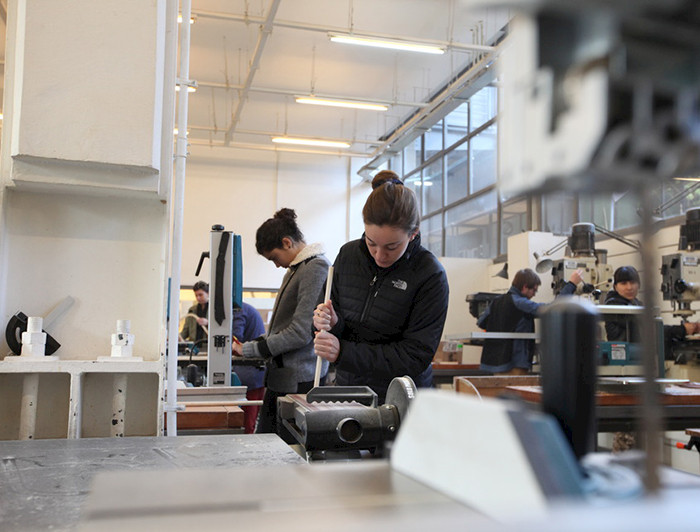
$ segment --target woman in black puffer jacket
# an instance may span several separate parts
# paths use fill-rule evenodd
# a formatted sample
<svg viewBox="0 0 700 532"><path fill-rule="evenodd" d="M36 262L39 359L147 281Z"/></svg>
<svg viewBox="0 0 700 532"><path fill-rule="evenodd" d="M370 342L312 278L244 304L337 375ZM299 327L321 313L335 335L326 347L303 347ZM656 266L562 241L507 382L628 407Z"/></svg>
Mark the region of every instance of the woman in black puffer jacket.
<svg viewBox="0 0 700 532"><path fill-rule="evenodd" d="M314 314L314 325L318 331L315 340L315 353L335 364L337 385L368 385L376 392L382 404L389 384L394 377L409 375L419 387L429 387L433 384L431 363L441 338L448 306L448 284L444 269L432 253L420 245L418 204L414 192L405 187L394 172L382 171L376 175L372 183L373 190L363 209L365 232L362 238L345 244L341 249L334 264L331 299L319 305Z"/></svg>

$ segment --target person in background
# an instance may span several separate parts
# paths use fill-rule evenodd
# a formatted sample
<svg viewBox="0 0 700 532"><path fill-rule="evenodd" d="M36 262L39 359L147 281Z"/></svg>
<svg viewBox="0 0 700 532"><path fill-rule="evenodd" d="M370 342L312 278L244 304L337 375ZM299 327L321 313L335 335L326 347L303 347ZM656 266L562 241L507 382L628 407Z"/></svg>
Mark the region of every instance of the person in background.
<svg viewBox="0 0 700 532"><path fill-rule="evenodd" d="M313 310L317 302L321 299L328 272L329 263L320 244L306 244L303 235L296 222L296 214L293 209L283 208L259 227L256 234L256 248L258 253L279 267L287 269L275 301L267 335L263 338L238 344L232 341L232 349L235 354L247 357L261 357L266 360L267 372L263 402L258 418L256 433L277 433L291 444L290 436L277 425L277 399L289 393L307 393L313 386L316 363L313 340L312 325ZM323 364L321 375L324 383L328 365Z"/></svg>
<svg viewBox="0 0 700 532"><path fill-rule="evenodd" d="M507 332L530 333L534 332L534 319L539 308L546 304L532 301L542 283L539 277L532 269L520 269L515 275L509 291L493 300L477 321L477 325L488 332ZM485 340L482 351L480 369L494 373L514 375L525 375L531 371L535 345L535 340L520 339L498 340ZM574 293L578 284L582 281L582 272L576 269L558 295L570 295Z"/></svg>
<svg viewBox="0 0 700 532"><path fill-rule="evenodd" d="M606 296L604 305L643 306L642 302L637 298L641 283L638 271L632 266L623 266L614 270L613 289ZM612 315L606 314L604 318L607 340L611 342L625 341L639 343L641 338L638 323L635 316ZM685 322L676 326L664 325L664 358L673 359L672 344L683 339L688 335L700 332L696 323ZM624 432L618 431L613 434L612 447L613 452L626 451L637 447L636 436L633 432Z"/></svg>
<svg viewBox="0 0 700 532"><path fill-rule="evenodd" d="M405 186L394 172L385 170L378 173L372 181L372 191L363 208L364 233L360 239L349 242L342 247L334 263L331 298L318 305L314 314L314 326L318 330L314 343L317 355L335 364L337 385L367 385L377 393L380 403L384 402L388 386L393 378L407 375L420 387L430 387L432 383L432 361L441 338L448 306L448 283L444 269L433 254L421 245L419 227L420 217L417 199L414 192Z"/></svg>
<svg viewBox="0 0 700 532"><path fill-rule="evenodd" d="M197 303L189 308L180 336L180 341L187 341L198 342L200 350L206 351L208 334L206 329L208 325L209 293L209 284L203 281L197 281L193 286L193 290Z"/></svg>
<svg viewBox="0 0 700 532"><path fill-rule="evenodd" d="M265 327L261 316L257 309L248 303L243 302L241 308L235 308L232 317L232 327L233 343L250 341L258 339L262 340L265 334ZM242 385L247 386L246 399L251 400L262 401L264 394L264 385L265 369L264 365L250 365L236 364L234 370ZM244 433L249 434L254 433L256 421L261 406L242 406L244 414Z"/></svg>
<svg viewBox="0 0 700 532"><path fill-rule="evenodd" d="M614 271L613 288L606 296L605 305L643 306L642 302L637 298L640 287L640 277L638 271L632 266L623 266ZM606 315L605 320L606 337L608 341L619 341L640 342L640 333L637 320L632 316ZM683 322L679 325L664 325L665 359L673 359L673 344L680 341L684 340L686 336L700 333L700 323L694 322Z"/></svg>

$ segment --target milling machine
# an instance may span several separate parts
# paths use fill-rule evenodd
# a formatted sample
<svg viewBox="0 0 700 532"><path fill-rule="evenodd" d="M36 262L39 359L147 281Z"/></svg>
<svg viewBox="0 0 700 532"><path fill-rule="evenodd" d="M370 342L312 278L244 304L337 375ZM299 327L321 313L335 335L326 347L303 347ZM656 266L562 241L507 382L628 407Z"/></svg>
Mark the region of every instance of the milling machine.
<svg viewBox="0 0 700 532"><path fill-rule="evenodd" d="M555 260L545 259L539 261L535 269L541 274L551 269L553 278L552 287L555 297L559 293L570 277L573 272L579 269L583 271L583 283L577 287L576 294L595 301L612 289L613 270L611 265L607 264L607 250L595 249L595 226L591 223L578 223L572 225L571 234L567 240L567 250L565 258Z"/></svg>
<svg viewBox="0 0 700 532"><path fill-rule="evenodd" d="M661 269L662 281L661 289L663 300L671 302L673 315L679 317L686 321L697 311L691 308L692 301L700 300L700 207L687 210L685 224L681 225L678 249L677 253L663 256ZM675 378L687 378L693 381L700 381L700 343L696 338L690 337L686 341L674 343L673 350L675 363L667 363L667 374Z"/></svg>

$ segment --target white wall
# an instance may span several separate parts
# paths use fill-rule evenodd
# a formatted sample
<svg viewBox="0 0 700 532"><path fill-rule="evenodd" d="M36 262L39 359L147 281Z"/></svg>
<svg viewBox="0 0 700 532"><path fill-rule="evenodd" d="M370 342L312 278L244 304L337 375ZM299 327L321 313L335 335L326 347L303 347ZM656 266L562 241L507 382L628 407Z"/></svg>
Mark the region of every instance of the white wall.
<svg viewBox="0 0 700 532"><path fill-rule="evenodd" d="M157 361L164 351L165 296L168 237L168 195L172 169L172 136L161 143L161 131L172 132L176 6L164 1L127 0L117 9L111 4L79 0L59 5L49 0L30 2L11 0L7 12L8 37L3 104L5 120L2 133L0 216L0 317L5 324L18 310L30 316L43 316L69 294L77 303L49 330L63 346L56 354L63 359L93 359L110 354L110 335L115 331L117 318L131 320L135 342L134 355ZM0 358L9 352L3 334L0 340ZM124 29L128 25L131 31L128 44L124 43Z"/></svg>
<svg viewBox="0 0 700 532"><path fill-rule="evenodd" d="M243 262L243 286L253 288L279 288L284 271L257 254L255 247L255 235L257 228L280 208L287 207L294 209L298 216L297 221L308 243L321 242L326 249L327 256L332 263L342 243L362 235L361 209L371 189L356 173L360 162L350 165L346 157L285 153L192 146L187 165L183 243L182 285L191 285L198 279L194 274L201 252L209 249L209 234L212 225L218 223L242 236ZM201 273L199 278L209 281L207 267ZM233 150L236 158L234 163L223 158L231 156Z"/></svg>

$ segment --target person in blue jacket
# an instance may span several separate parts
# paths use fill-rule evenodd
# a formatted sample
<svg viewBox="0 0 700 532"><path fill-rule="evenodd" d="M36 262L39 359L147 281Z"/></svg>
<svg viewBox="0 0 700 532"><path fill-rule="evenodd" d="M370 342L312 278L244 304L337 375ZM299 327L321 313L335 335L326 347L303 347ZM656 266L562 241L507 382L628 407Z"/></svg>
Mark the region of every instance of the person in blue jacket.
<svg viewBox="0 0 700 532"><path fill-rule="evenodd" d="M429 387L433 384L431 363L441 338L448 306L448 283L444 269L433 254L421 245L419 228L420 214L415 193L404 185L394 172L387 170L377 173L372 182L372 191L363 208L364 233L361 238L343 245L334 263L331 298L318 305L314 313L314 325L317 331L314 342L316 354L335 365L337 385L365 385L373 389L383 404L389 384L394 377L410 376L418 387Z"/></svg>
<svg viewBox="0 0 700 532"><path fill-rule="evenodd" d="M477 325L488 332L515 332L530 333L534 332L534 319L538 310L545 304L532 301L542 283L539 277L532 269L520 269L515 275L509 291L493 300L477 321ZM522 339L485 339L482 351L480 369L494 373L502 374L523 375L529 373L531 369L535 344L534 340ZM582 272L576 269L558 295L571 295L576 291L576 287L582 280Z"/></svg>
<svg viewBox="0 0 700 532"><path fill-rule="evenodd" d="M266 331L262 318L258 310L250 304L243 302L241 308L235 308L232 317L232 329L233 341L246 342L264 338ZM234 361L234 370L242 385L247 386L246 399L251 400L262 400L264 395L264 385L265 369L264 364L256 365L249 365ZM249 434L254 433L257 418L260 408L259 406L244 406L244 433Z"/></svg>

